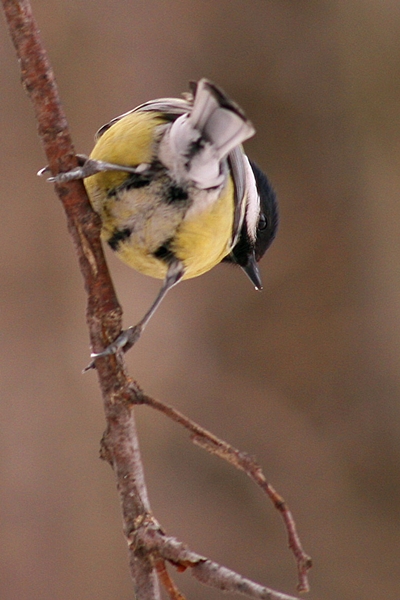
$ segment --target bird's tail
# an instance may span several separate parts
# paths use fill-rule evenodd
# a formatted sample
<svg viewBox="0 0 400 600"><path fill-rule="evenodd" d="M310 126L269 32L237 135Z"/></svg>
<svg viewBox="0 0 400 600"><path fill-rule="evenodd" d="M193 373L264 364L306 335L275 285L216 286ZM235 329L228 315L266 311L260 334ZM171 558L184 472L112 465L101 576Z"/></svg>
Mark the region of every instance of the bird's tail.
<svg viewBox="0 0 400 600"><path fill-rule="evenodd" d="M189 119L191 125L201 133L203 138L211 143L218 153L220 159L225 158L231 150L238 146L247 139L254 135L255 131L253 126L247 118L239 106L226 96L224 92L214 84L206 79L202 79L198 83L194 92L194 97L193 108L190 114Z"/></svg>
<svg viewBox="0 0 400 600"><path fill-rule="evenodd" d="M185 177L193 181L199 188L204 189L218 186L222 183L225 177L221 163L227 157L229 153L254 134L255 130L240 108L231 100L214 84L206 79L202 79L193 86L193 106L190 112L180 117L172 124L168 138L168 147L164 147L164 153L170 168L178 178Z"/></svg>

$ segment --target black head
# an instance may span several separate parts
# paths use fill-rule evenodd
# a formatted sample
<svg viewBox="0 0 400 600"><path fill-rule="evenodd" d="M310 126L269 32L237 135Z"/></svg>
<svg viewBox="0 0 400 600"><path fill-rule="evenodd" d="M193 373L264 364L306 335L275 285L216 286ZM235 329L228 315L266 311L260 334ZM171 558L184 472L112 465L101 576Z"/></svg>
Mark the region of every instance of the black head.
<svg viewBox="0 0 400 600"><path fill-rule="evenodd" d="M253 171L260 200L260 209L256 232L248 232L248 223L245 217L239 238L234 248L224 261L235 263L242 267L257 289L261 289L262 285L257 264L263 256L275 237L278 225L278 210L276 196L274 191L267 177L254 162L250 161L250 164Z"/></svg>

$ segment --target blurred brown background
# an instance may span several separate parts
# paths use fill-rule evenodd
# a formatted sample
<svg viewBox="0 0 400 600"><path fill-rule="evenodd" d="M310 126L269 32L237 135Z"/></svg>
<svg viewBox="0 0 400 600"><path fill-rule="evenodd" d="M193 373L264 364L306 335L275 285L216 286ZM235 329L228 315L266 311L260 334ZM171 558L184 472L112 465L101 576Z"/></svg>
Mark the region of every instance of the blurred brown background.
<svg viewBox="0 0 400 600"><path fill-rule="evenodd" d="M189 0L86 1L38 0L33 4L56 74L77 149L89 153L95 130L109 119L151 98L181 94L189 80L206 76L216 81L243 107L257 128L257 136L246 144L247 151L268 172L280 198L280 234L262 264L265 292L257 294L240 271L221 265L199 279L183 283L171 293L128 358L130 372L149 393L166 400L236 446L257 456L266 474L292 507L305 548L314 558L309 599L340 600L400 597L400 264L400 5L398 0L345 1ZM0 598L7 600L105 600L133 598L113 473L97 457L104 421L95 373L80 375L89 353L85 316L85 295L62 211L51 186L34 175L45 161L36 133L32 110L22 90L13 49L3 22L0 39L1 67L1 269ZM167 532L183 539L194 549L266 585L295 595L295 570L279 515L244 475L192 446L182 429L142 407L137 414L152 508ZM127 326L141 317L156 293L160 282L138 275L107 253ZM175 578L191 600L216 599L222 595L198 584L186 573Z"/></svg>

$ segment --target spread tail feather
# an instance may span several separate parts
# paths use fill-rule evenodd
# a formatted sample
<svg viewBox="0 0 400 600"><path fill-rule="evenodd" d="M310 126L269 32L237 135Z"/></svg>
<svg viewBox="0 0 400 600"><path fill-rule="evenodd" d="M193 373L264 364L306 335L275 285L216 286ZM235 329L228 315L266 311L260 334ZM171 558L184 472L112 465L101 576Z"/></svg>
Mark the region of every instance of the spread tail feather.
<svg viewBox="0 0 400 600"><path fill-rule="evenodd" d="M212 83L206 79L201 79L198 83L195 90L193 108L189 117L189 121L194 128L199 131L204 138L212 144L217 151L220 159L225 158L231 150L238 146L253 135L255 131L251 123L246 117L241 109L218 88Z"/></svg>
<svg viewBox="0 0 400 600"><path fill-rule="evenodd" d="M238 106L233 102L218 88L208 80L201 79L194 90L193 108L188 112L176 119L160 146L160 158L178 180L190 179L201 189L207 189L221 185L224 180L226 171L222 163L233 150L255 133L253 126Z"/></svg>

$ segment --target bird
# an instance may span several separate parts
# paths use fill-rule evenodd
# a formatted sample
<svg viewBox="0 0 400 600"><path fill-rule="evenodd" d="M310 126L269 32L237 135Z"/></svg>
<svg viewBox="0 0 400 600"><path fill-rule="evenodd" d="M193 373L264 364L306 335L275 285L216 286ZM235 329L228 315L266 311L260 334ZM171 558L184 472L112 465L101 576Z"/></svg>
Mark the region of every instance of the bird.
<svg viewBox="0 0 400 600"><path fill-rule="evenodd" d="M160 291L144 317L134 326L125 330L102 351L91 354L92 361L88 368L95 367L95 359L130 349L136 342L168 291L182 280L200 276L222 262L239 265L257 290L263 289L258 264L275 237L278 223L278 206L275 192L267 176L244 152L242 143L254 135L255 129L241 108L218 86L207 78L189 84L191 90L180 98L162 98L149 101L113 119L98 130L90 157L84 157L79 167L48 179L59 182L83 179L93 209L101 218L101 237L121 260L141 273L163 280Z"/></svg>

